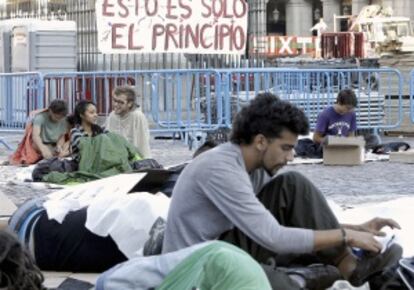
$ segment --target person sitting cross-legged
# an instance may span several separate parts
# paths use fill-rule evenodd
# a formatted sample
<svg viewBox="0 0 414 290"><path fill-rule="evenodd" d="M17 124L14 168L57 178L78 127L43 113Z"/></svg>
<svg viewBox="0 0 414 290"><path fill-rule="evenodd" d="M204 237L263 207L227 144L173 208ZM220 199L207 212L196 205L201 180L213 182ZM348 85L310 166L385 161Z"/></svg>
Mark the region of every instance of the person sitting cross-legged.
<svg viewBox="0 0 414 290"><path fill-rule="evenodd" d="M342 137L354 136L357 128L356 121L356 115L354 111L358 103L355 93L350 89L344 89L339 92L335 104L324 109L318 116L315 131L313 137L313 141L320 145L323 141L324 137L332 135L335 136L344 136Z"/></svg>
<svg viewBox="0 0 414 290"><path fill-rule="evenodd" d="M34 164L43 159L49 159L53 157L64 157L69 155L69 142L67 139L70 126L66 119L66 117L68 110L66 102L62 100L53 100L50 104L47 109L45 109L34 111L29 115L29 120L26 126L24 137L16 150L9 158L9 163L13 165L26 164Z"/></svg>
<svg viewBox="0 0 414 290"><path fill-rule="evenodd" d="M355 93L350 89L344 89L339 92L335 104L324 109L318 116L314 133L312 139L306 138L298 140L298 141L294 149L296 156L307 158L323 158L323 145L324 141L327 136L340 136L345 137L354 136L357 128L356 121L356 115L354 110L357 106L357 99Z"/></svg>
<svg viewBox="0 0 414 290"><path fill-rule="evenodd" d="M360 225L340 225L320 190L304 176L295 172L278 173L293 157L293 149L297 141L298 135L307 135L309 128L308 121L303 111L292 104L282 100L270 93L260 94L238 113L234 120L230 141L204 153L187 165L179 177L173 191L163 243L163 253L172 252L205 241L220 239L235 244L246 251L259 262L264 263L273 258L278 266L306 265L310 263L323 263L337 267L342 276L354 285L361 285L373 274L381 272L384 268L397 263L402 253L402 248L395 244L380 254L383 245L374 238L384 226L400 228L394 220L377 218ZM361 249L372 256L360 259L353 254L353 247ZM293 289L272 279L271 270L268 277L275 289Z"/></svg>

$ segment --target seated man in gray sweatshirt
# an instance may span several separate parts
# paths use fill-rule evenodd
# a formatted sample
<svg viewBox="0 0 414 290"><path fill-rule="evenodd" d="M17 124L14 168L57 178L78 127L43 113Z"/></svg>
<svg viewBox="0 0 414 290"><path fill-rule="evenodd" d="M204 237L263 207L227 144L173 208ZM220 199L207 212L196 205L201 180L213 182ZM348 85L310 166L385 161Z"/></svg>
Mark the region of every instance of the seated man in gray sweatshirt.
<svg viewBox="0 0 414 290"><path fill-rule="evenodd" d="M270 257L275 257L277 266L297 264L299 260L302 264L320 262L336 266L344 278L356 286L364 283L368 277L397 262L401 255L402 249L396 244L381 254L382 245L374 238L384 226L400 228L394 220L377 218L360 225L340 225L320 191L307 179L298 173L288 172L276 175L279 169L293 159L293 149L296 143L298 135L306 135L309 130L308 120L302 110L270 93L259 94L259 95L235 117L230 142L221 145L197 157L187 166L179 177L173 191L163 245L163 253L175 251L201 242L218 239L233 243L248 252L259 262L265 263ZM358 258L353 254L352 247L359 248L373 254L368 258ZM304 254L307 258L305 263Z"/></svg>

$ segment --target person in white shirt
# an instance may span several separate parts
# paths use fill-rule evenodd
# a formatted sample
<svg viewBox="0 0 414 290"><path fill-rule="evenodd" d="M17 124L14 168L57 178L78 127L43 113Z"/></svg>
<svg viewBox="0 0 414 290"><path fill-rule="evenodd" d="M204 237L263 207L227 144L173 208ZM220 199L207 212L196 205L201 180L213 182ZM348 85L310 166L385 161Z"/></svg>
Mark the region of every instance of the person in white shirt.
<svg viewBox="0 0 414 290"><path fill-rule="evenodd" d="M126 86L116 87L113 92L112 96L113 110L108 117L106 121L105 128L122 136L127 139L127 141L134 145L143 159L151 158L150 143L149 145L150 137L148 123L144 114L136 103L137 96L135 91L132 87Z"/></svg>

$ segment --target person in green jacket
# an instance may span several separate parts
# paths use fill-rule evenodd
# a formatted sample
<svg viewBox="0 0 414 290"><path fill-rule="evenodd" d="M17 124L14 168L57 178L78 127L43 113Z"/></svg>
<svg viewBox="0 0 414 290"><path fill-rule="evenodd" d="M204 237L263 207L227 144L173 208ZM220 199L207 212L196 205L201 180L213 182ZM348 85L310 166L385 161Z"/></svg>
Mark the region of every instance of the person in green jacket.
<svg viewBox="0 0 414 290"><path fill-rule="evenodd" d="M97 109L95 104L93 102L86 100L81 100L76 106L73 114L68 118L69 122L73 124L74 128L70 131L70 145L72 157L79 162L80 158L80 141L82 137L94 137L98 135L106 132L103 128L96 124L98 119Z"/></svg>

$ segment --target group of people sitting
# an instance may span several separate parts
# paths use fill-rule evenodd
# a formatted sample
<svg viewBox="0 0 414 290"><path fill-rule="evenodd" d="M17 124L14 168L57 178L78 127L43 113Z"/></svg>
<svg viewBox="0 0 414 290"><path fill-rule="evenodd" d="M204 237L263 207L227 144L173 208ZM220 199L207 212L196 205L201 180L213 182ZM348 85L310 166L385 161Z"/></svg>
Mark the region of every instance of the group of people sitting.
<svg viewBox="0 0 414 290"><path fill-rule="evenodd" d="M47 109L35 111L31 113L26 129L26 133L16 152L11 156L10 160L12 164L33 164L42 159L49 159L55 156L60 157L66 157L72 155L75 159L79 159L79 141L81 136L96 136L104 132L115 132L123 137L136 148L141 158L151 158L149 139L149 132L148 123L145 116L137 104L136 92L131 86L115 87L112 98L113 110L106 120L104 127L100 127L97 123L98 119L98 114L96 105L92 101L82 100L77 103L73 114L67 117L68 109L66 102L62 100L53 100L50 104Z"/></svg>
<svg viewBox="0 0 414 290"><path fill-rule="evenodd" d="M80 171L90 174L104 174L109 169L119 166L117 159L121 153L117 152L119 147L124 148L128 151L126 158L129 163L138 160L147 159L151 157L149 141L149 130L148 123L144 114L136 104L136 91L131 87L126 86L115 88L113 92L113 110L109 115L103 128L97 124L98 118L97 106L92 102L87 100L82 100L76 104L72 115L67 116L68 110L66 102L62 100L53 100L47 109L33 112L27 126L25 135L17 150L10 158L10 164L34 164L42 160L34 174L34 181L40 181L48 172L43 171L45 167L51 168L51 171L65 172ZM85 164L96 164L105 157L105 153L107 158L111 157L115 163L107 165L107 168L85 167ZM53 176L45 181L59 183L60 179ZM98 158L97 162L93 162L93 153ZM129 164L121 164L124 170ZM82 150L85 157L82 164ZM65 157L70 157L70 160L61 160Z"/></svg>
<svg viewBox="0 0 414 290"><path fill-rule="evenodd" d="M156 238L160 245L156 251L144 252L144 256L128 258L121 252L111 236L103 237L91 232L84 226L88 208L68 213L61 225L48 218L43 206L43 200L32 200L23 205L12 218L9 225L10 229L18 233L19 239L26 247L25 257L32 256L40 269L85 272L105 272L99 276L95 289L248 289L252 290L283 289L326 289L337 279L345 279L357 287L367 282L374 283L386 271L391 271L403 254L401 248L397 243L385 248L375 237L382 235L383 227L400 228L397 222L391 219L375 218L359 225L340 224L319 189L307 178L296 172L279 172L293 157L293 151L299 135L309 134L309 122L303 111L294 105L269 93L259 94L234 117L230 141L221 145L209 144L191 161L180 169L178 179L174 184L167 217L164 226ZM76 136L93 135L97 109L91 104L78 111L81 122L72 131L72 152L76 152ZM0 269L0 285L18 285L21 281L2 265ZM109 120L107 129L116 128L123 119L115 110L117 120ZM41 276L34 265L32 279L34 284L41 284ZM14 289L42 289L33 287ZM347 132L353 132L351 125Z"/></svg>

